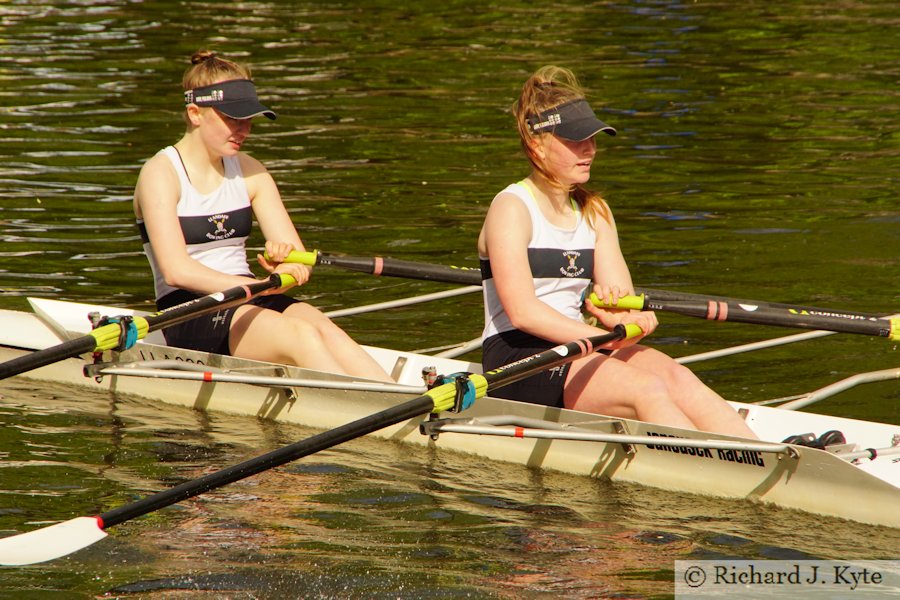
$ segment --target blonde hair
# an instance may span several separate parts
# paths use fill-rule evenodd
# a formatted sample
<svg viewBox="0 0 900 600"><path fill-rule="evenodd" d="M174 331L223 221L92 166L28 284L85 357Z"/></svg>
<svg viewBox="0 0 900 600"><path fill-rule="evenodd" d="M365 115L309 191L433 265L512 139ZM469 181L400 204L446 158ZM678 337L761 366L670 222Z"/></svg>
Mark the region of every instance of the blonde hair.
<svg viewBox="0 0 900 600"><path fill-rule="evenodd" d="M191 57L191 66L184 72L182 84L185 91L223 81L238 79L251 79L251 73L249 68L219 56L215 51L202 49L195 52Z"/></svg>
<svg viewBox="0 0 900 600"><path fill-rule="evenodd" d="M565 187L546 167L536 154L532 146L533 141L551 133L532 133L527 120L544 111L569 101L585 98L585 93L573 72L566 68L549 65L540 68L526 80L518 99L514 104L512 110L515 117L523 150L534 168L550 183L561 188ZM579 183L569 190L572 197L580 207L586 218L592 226L598 216L610 222L610 208L600 194L587 189Z"/></svg>

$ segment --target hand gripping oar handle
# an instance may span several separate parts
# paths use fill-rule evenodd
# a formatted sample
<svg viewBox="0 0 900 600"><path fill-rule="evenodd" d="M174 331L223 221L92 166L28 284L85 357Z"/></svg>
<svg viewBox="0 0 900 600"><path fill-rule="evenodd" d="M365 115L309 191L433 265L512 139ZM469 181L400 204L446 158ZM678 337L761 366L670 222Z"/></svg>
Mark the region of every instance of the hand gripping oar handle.
<svg viewBox="0 0 900 600"><path fill-rule="evenodd" d="M459 386L453 381L433 388L421 396L382 411L221 470L187 482L94 517L80 517L40 529L0 539L0 565L22 565L38 563L64 556L92 544L106 536L104 529L225 485L407 420L430 412L438 413L456 408ZM490 389L508 384L535 373L592 353L605 344L641 334L640 328L634 325L620 325L612 332L561 345L483 374L457 374L465 377L465 384L474 398L483 398Z"/></svg>
<svg viewBox="0 0 900 600"><path fill-rule="evenodd" d="M88 334L49 348L36 351L0 364L0 380L86 353L97 352L119 348L125 327L133 327L134 340L143 339L150 332L181 323L204 314L220 310L242 303L263 292L294 283L294 279L290 275L280 274L272 274L268 279L250 284L238 286L219 292L198 298L145 317L135 317L127 321L110 322L95 329Z"/></svg>
<svg viewBox="0 0 900 600"><path fill-rule="evenodd" d="M816 329L889 338L894 341L900 340L900 318L891 318L859 317L850 319L843 315L834 316L824 312L739 303L726 300L701 302L677 301L661 301L648 298L643 295L620 297L615 305L602 300L592 293L589 300L596 306L623 309L646 310L658 310L711 320L725 321L809 329Z"/></svg>

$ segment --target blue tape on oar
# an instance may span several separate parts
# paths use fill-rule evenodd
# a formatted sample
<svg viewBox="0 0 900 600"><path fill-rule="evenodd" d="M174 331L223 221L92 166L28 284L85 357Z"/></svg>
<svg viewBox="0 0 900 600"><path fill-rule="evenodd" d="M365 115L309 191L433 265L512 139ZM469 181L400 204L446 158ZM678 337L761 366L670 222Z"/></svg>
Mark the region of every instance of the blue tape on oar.
<svg viewBox="0 0 900 600"><path fill-rule="evenodd" d="M129 316L114 317L106 318L104 324L119 324L121 328L121 332L119 338L119 344L116 350L123 351L132 348L137 342L139 338L139 334L138 329L134 321L133 317Z"/></svg>
<svg viewBox="0 0 900 600"><path fill-rule="evenodd" d="M463 372L458 372L448 375L439 375L431 387L435 387L449 383L455 383L456 387L456 395L455 404L451 412L460 412L467 409L473 404L476 399L476 390L475 385L469 378L469 373Z"/></svg>

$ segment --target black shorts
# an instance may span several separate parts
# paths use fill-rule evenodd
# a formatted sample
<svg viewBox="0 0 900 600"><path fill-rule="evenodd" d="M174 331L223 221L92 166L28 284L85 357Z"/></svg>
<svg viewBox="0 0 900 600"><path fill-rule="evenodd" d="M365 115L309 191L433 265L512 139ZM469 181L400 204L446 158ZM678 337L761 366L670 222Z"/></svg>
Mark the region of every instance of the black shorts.
<svg viewBox="0 0 900 600"><path fill-rule="evenodd" d="M230 325L236 310L241 304L212 313L206 314L191 320L163 329L163 334L168 345L183 348L226 355L230 355L229 340ZM301 301L282 294L258 296L245 303L280 312L284 312L290 306ZM205 295L182 290L176 290L157 300L157 309L161 311L176 305L204 296Z"/></svg>
<svg viewBox="0 0 900 600"><path fill-rule="evenodd" d="M564 387L570 364L566 363L490 391L491 396L510 399L563 409ZM485 372L533 355L559 345L517 330L513 330L494 335L484 340L482 347L482 365Z"/></svg>

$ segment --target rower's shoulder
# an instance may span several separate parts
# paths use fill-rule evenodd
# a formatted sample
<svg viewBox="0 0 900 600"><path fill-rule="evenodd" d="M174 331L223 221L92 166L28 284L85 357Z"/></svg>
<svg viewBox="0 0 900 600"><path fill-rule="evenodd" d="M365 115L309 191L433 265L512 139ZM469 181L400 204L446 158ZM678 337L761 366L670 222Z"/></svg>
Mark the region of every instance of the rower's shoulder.
<svg viewBox="0 0 900 600"><path fill-rule="evenodd" d="M159 152L146 160L141 167L139 176L154 175L154 176L167 175L175 175L175 168L171 161L164 152Z"/></svg>
<svg viewBox="0 0 900 600"><path fill-rule="evenodd" d="M247 177L268 172L264 164L256 158L244 152L238 152L237 157L243 176Z"/></svg>
<svg viewBox="0 0 900 600"><path fill-rule="evenodd" d="M523 210L527 211L526 202L526 197L519 184L513 184L508 186L495 195L491 203L491 207L498 206L515 210Z"/></svg>

